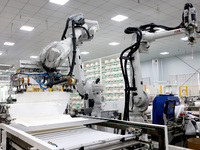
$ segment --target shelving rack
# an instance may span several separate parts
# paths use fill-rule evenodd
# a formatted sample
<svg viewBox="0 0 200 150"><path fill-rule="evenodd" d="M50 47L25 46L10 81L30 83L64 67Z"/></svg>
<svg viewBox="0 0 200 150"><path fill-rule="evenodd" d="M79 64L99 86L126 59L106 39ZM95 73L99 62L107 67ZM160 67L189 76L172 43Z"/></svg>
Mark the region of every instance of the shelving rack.
<svg viewBox="0 0 200 150"><path fill-rule="evenodd" d="M121 99L124 99L124 85L123 78L121 70L120 62L119 58L119 54L115 54L110 56L92 60L83 63L84 71L84 72L86 79L90 79L95 80L98 78L100 78L100 83L104 84L104 90L103 94L104 94L105 101L117 101ZM77 93L72 93L74 94L70 94L70 103L72 106L72 108L82 108L83 100L81 100L79 94Z"/></svg>

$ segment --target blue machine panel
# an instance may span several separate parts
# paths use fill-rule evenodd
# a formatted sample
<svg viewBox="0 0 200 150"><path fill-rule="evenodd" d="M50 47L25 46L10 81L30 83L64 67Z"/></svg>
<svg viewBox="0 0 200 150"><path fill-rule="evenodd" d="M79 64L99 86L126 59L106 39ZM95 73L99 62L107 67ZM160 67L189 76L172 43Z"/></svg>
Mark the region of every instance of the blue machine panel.
<svg viewBox="0 0 200 150"><path fill-rule="evenodd" d="M176 106L179 105L180 105L180 101L179 97L175 96L171 94L167 95L162 95L156 96L153 102L153 114L152 112L153 118L153 124L157 124L164 125L163 114L164 110L164 106L166 102L166 100L175 100L176 102Z"/></svg>

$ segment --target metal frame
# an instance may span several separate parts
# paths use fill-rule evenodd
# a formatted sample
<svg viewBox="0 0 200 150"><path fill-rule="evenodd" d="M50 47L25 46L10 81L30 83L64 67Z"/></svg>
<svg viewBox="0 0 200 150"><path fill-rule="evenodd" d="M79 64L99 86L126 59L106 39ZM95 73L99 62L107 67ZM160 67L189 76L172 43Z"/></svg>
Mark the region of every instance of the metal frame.
<svg viewBox="0 0 200 150"><path fill-rule="evenodd" d="M58 150L58 149L51 145L41 140L34 137L29 134L8 125L4 124L0 124L0 128L2 133L2 144L3 150L7 150L8 142L7 144L8 140L6 139L10 138L8 139L14 140L18 139L24 142L23 144L28 144L32 146L33 147L29 147L29 149L34 150L38 149L41 150Z"/></svg>
<svg viewBox="0 0 200 150"><path fill-rule="evenodd" d="M34 150L58 150L61 148L57 148L38 138L25 132L5 124L0 124L1 132L2 136L1 134L2 141L1 141L3 149L1 150L7 150L9 147L11 145L19 150L27 149ZM140 142L139 141L135 141L131 135L127 135L125 136L119 137L115 139L112 139L106 142L104 141L99 141L96 143L86 143L85 145L81 146L77 145L77 147L71 149L88 150L86 149L95 150L102 149L102 148L114 150L121 148L132 146L140 144ZM125 143L121 141L121 139L126 139ZM99 122L101 121L96 121Z"/></svg>
<svg viewBox="0 0 200 150"><path fill-rule="evenodd" d="M22 149L41 150L59 150L55 146L51 145L44 141L26 132L32 132L40 130L38 131L44 131L50 129L54 129L56 130L60 128L63 129L62 127L68 127L76 125L90 125L88 126L95 125L104 126L114 128L125 130L126 130L131 127L132 128L137 128L141 129L142 133L147 134L154 135L158 137L159 147L160 150L168 150L168 140L167 127L162 125L158 125L143 123L128 121L117 120L111 119L102 118L86 116L82 116L83 118L87 118L88 120L82 122L61 124L43 126L29 127L26 128L18 125L17 124L13 125L0 124L1 134L1 142L3 149L4 150L6 150L8 146L8 142L15 146L21 147ZM137 140L135 138L132 134L128 134L128 135L123 136L124 138L113 140L103 143L98 143L90 145L89 143L82 147L77 148L83 150L89 149L93 150L100 149L111 149L111 150L128 147L140 144L141 143L145 143L145 141Z"/></svg>
<svg viewBox="0 0 200 150"><path fill-rule="evenodd" d="M96 123L95 125L104 126L114 128L125 130L126 130L131 127L136 128L138 128L142 129L142 133L147 134L153 135L158 137L159 146L159 150L168 150L168 137L167 126L162 125L158 125L146 123L137 122L129 121L115 120L113 119L101 118L86 116L81 116L87 118L92 118L102 120L107 120L107 122Z"/></svg>

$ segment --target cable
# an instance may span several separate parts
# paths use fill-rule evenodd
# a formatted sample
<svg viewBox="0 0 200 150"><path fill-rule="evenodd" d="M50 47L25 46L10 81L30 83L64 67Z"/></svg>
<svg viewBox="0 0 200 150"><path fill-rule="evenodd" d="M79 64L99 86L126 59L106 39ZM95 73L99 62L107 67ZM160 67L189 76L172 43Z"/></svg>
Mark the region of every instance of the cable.
<svg viewBox="0 0 200 150"><path fill-rule="evenodd" d="M130 64L132 69L132 73L134 76L135 73L132 61L130 61ZM134 101L133 96L132 94L132 105L131 110L133 110L134 105ZM132 80L132 86L134 86L135 88L136 83L135 85L135 80Z"/></svg>
<svg viewBox="0 0 200 150"><path fill-rule="evenodd" d="M75 28L75 24L76 24L74 20L72 20L69 18L68 17L65 28L62 35L61 40L67 39L66 38L66 34L69 27L69 23L71 20L72 24L72 37L73 49L72 64L70 67L70 70L68 75L71 76L72 76L73 71L75 63L76 53L76 41Z"/></svg>
<svg viewBox="0 0 200 150"><path fill-rule="evenodd" d="M58 73L52 76L47 75L49 74L42 73L38 73L40 74L36 74L35 77L36 82L39 84L41 89L44 90L45 90L51 87L51 83L53 85L55 85L55 83L58 84L64 82L68 81L67 80L66 78L62 78L69 75L64 75L60 73ZM51 81L46 84L44 84L45 80L48 80ZM58 78L60 79L58 80L55 79ZM54 82L54 80L56 80L56 81Z"/></svg>
<svg viewBox="0 0 200 150"><path fill-rule="evenodd" d="M141 39L142 39L142 33L140 29L133 27L129 27L123 31L127 34L131 34L135 33L137 38L136 39L136 43L130 46L124 50L122 52L120 56L120 63L125 84L125 100L124 115L123 120L129 120L129 111L130 95L132 90L136 90L135 80L134 75L134 70L132 62L133 59L132 56L139 48ZM129 61L132 68L133 74L132 84L130 87L130 84L127 71L127 67L128 61ZM133 98L134 94L132 91L132 96ZM124 131L121 133L123 134L126 132ZM129 52L128 53L128 54L125 53Z"/></svg>
<svg viewBox="0 0 200 150"><path fill-rule="evenodd" d="M44 90L45 90L49 88L46 83L45 85L43 82L43 80L46 80L42 78L44 77L48 77L50 80L50 76L47 74L43 73L39 73L35 75L35 81L39 84L41 89Z"/></svg>
<svg viewBox="0 0 200 150"><path fill-rule="evenodd" d="M68 18L66 22L66 25L62 35L61 40L62 40L66 39L66 35L69 25L69 23L70 19Z"/></svg>
<svg viewBox="0 0 200 150"><path fill-rule="evenodd" d="M180 28L184 28L185 26L184 27L184 22L181 22L180 25L179 25L176 27L168 27L163 25L159 25L152 23L140 26L139 29L143 31L147 31L153 33L157 30L153 29L156 28L156 27L164 29L168 31Z"/></svg>
<svg viewBox="0 0 200 150"><path fill-rule="evenodd" d="M190 3L186 3L184 6L184 10L182 14L182 22L176 27L168 27L163 25L159 25L152 23L140 26L139 29L143 31L147 31L153 33L157 30L153 29L156 28L156 27L164 29L168 31L170 30L174 30L180 28L188 28L189 20L189 11L191 11L191 20L194 22L196 22L196 11L192 4Z"/></svg>
<svg viewBox="0 0 200 150"><path fill-rule="evenodd" d="M75 26L75 28L83 28L86 32L89 40L91 37L88 30L84 27L82 26Z"/></svg>
<svg viewBox="0 0 200 150"><path fill-rule="evenodd" d="M70 65L70 70L68 74L70 76L72 76L73 71L75 63L76 53L76 40L75 29L74 25L75 27L75 23L72 19L72 36L73 50L72 63L71 67Z"/></svg>
<svg viewBox="0 0 200 150"><path fill-rule="evenodd" d="M17 72L19 73L11 74L11 76L19 74L26 75L37 75L34 73L29 73Z"/></svg>
<svg viewBox="0 0 200 150"><path fill-rule="evenodd" d="M88 30L85 27L81 26L85 23L84 18L80 18L77 20L78 19L74 16L75 17L71 17L67 19L66 25L61 38L62 40L66 39L66 34L69 27L69 23L71 20L72 26L72 43L73 49L72 54L73 52L72 59L72 60L69 73L68 72L68 76L72 76L75 64L76 54L76 37L75 28L81 28L85 30L87 34L89 40L91 37Z"/></svg>

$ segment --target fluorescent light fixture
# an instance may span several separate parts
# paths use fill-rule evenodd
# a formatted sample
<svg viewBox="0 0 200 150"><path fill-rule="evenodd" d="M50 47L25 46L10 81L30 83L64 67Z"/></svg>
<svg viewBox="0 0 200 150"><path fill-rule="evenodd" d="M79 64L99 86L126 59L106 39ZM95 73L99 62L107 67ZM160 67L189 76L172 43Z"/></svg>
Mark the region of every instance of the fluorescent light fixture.
<svg viewBox="0 0 200 150"><path fill-rule="evenodd" d="M1 55L4 53L0 52L0 56Z"/></svg>
<svg viewBox="0 0 200 150"><path fill-rule="evenodd" d="M168 52L162 52L159 54L164 55L166 55L170 53Z"/></svg>
<svg viewBox="0 0 200 150"><path fill-rule="evenodd" d="M37 56L30 56L30 58L34 58L35 59L39 57Z"/></svg>
<svg viewBox="0 0 200 150"><path fill-rule="evenodd" d="M4 42L4 45L11 46L12 46L16 43L10 42Z"/></svg>
<svg viewBox="0 0 200 150"><path fill-rule="evenodd" d="M54 3L59 5L63 5L69 1L70 0L49 0L49 2Z"/></svg>
<svg viewBox="0 0 200 150"><path fill-rule="evenodd" d="M84 51L80 53L84 55L89 54L89 52Z"/></svg>
<svg viewBox="0 0 200 150"><path fill-rule="evenodd" d="M22 30L27 31L31 31L35 28L33 27L27 26L23 26L19 29Z"/></svg>
<svg viewBox="0 0 200 150"><path fill-rule="evenodd" d="M121 44L117 42L112 42L108 44L114 46Z"/></svg>
<svg viewBox="0 0 200 150"><path fill-rule="evenodd" d="M120 22L128 18L127 16L119 15L116 16L110 19L112 20Z"/></svg>

